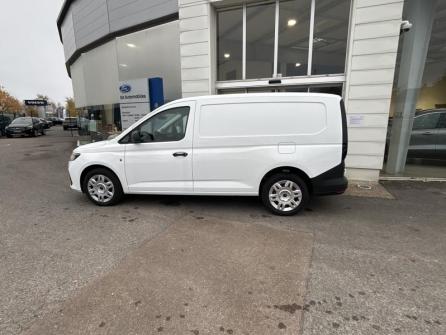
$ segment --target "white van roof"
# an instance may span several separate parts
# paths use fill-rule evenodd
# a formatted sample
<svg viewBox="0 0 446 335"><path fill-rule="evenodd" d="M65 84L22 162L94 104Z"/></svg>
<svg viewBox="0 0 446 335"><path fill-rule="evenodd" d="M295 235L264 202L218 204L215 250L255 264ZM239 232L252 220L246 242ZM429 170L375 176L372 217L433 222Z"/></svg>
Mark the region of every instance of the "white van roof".
<svg viewBox="0 0 446 335"><path fill-rule="evenodd" d="M251 98L249 99L258 98L272 98L273 101L278 98L282 98L287 97L287 98L294 97L298 98L307 97L326 99L335 99L339 101L343 98L338 95L333 94L321 93L303 93L285 92L283 93L253 93L231 94L210 95L202 96L198 96L179 99L168 103L162 106L167 106L174 103L178 103L191 101L216 100L232 100L240 98Z"/></svg>

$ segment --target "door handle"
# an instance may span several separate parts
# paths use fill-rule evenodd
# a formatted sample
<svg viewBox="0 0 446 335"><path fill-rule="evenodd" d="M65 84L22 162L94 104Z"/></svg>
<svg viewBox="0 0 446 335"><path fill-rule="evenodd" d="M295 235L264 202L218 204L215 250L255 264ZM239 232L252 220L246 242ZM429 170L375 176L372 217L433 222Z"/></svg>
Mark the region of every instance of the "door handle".
<svg viewBox="0 0 446 335"><path fill-rule="evenodd" d="M422 135L433 135L433 133L431 132L426 132L422 133Z"/></svg>
<svg viewBox="0 0 446 335"><path fill-rule="evenodd" d="M177 152L173 153L173 156L176 157L187 157L188 155L188 153L184 152Z"/></svg>

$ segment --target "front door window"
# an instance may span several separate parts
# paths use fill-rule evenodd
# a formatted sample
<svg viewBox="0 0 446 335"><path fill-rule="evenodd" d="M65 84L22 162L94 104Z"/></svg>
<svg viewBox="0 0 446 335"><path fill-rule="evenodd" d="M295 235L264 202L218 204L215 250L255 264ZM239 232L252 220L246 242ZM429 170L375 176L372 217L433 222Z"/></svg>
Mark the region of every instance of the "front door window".
<svg viewBox="0 0 446 335"><path fill-rule="evenodd" d="M141 125L140 125L138 129L141 135L141 142L145 143L152 142L165 142L180 141L185 137L190 107L179 107L177 108L170 109L160 113L149 119Z"/></svg>

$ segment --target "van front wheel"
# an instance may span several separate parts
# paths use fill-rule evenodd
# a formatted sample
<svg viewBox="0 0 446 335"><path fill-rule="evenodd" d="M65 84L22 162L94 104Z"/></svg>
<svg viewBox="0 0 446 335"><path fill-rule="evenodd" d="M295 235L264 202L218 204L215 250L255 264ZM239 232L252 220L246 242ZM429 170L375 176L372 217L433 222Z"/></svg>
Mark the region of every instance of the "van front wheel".
<svg viewBox="0 0 446 335"><path fill-rule="evenodd" d="M261 189L261 198L263 203L268 210L277 215L290 216L296 214L305 207L309 199L309 194L307 185L298 175L283 173L273 175L264 182Z"/></svg>
<svg viewBox="0 0 446 335"><path fill-rule="evenodd" d="M94 203L99 206L111 206L117 203L122 198L123 194L122 188L120 183L117 177L113 173L106 169L99 168L91 171L87 174L84 180L84 189L89 199Z"/></svg>

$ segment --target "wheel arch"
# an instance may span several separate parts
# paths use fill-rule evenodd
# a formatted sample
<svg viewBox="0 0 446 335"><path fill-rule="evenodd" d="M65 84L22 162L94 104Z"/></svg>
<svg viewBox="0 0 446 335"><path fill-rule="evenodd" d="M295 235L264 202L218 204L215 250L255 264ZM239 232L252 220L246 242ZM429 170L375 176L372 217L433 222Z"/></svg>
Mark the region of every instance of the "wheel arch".
<svg viewBox="0 0 446 335"><path fill-rule="evenodd" d="M98 169L103 169L107 170L113 174L114 174L117 179L119 180L121 188L122 189L124 185L123 186L122 181L118 174L109 167L99 164L94 164L86 167L84 169L81 174L80 179L80 186L83 193L87 192L86 191L84 185L84 181L88 173L93 170Z"/></svg>
<svg viewBox="0 0 446 335"><path fill-rule="evenodd" d="M306 184L308 188L309 193L311 194L313 193L313 189L311 179L305 172L295 167L289 166L280 166L282 167L277 167L271 170L264 175L259 185L259 194L261 194L261 192L263 185L267 179L271 176L275 174L282 173L288 173L298 175Z"/></svg>

